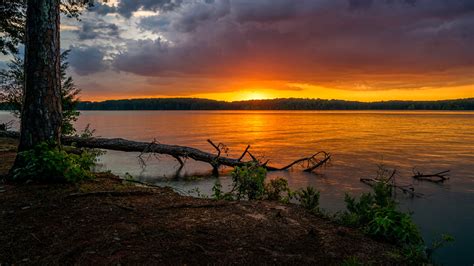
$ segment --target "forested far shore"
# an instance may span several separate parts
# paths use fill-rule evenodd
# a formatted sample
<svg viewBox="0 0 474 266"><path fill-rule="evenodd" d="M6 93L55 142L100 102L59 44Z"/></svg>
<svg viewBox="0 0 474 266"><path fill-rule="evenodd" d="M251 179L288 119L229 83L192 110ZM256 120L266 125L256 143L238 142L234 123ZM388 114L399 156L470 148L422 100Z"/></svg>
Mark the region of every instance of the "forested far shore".
<svg viewBox="0 0 474 266"><path fill-rule="evenodd" d="M432 101L389 101L367 102L336 100L292 98L285 98L262 100L254 100L229 102L197 98L151 98L147 99L134 99L110 100L99 102L84 101L79 103L77 107L78 110L474 110L474 98ZM7 103L0 103L0 110L8 110L12 107Z"/></svg>

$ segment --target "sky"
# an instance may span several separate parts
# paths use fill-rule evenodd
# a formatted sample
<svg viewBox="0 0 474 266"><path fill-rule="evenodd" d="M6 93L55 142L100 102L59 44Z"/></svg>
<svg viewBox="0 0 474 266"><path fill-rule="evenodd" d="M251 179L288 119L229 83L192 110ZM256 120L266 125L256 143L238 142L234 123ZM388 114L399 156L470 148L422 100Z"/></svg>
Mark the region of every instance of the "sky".
<svg viewBox="0 0 474 266"><path fill-rule="evenodd" d="M70 57L71 74L82 91L81 99L95 101L110 99L164 97L198 97L229 101L238 100L287 97L337 99L366 101L387 100L432 100L474 97L474 0L116 0L103 4L99 4L83 14L80 21L62 17L61 35L62 49L72 49Z"/></svg>

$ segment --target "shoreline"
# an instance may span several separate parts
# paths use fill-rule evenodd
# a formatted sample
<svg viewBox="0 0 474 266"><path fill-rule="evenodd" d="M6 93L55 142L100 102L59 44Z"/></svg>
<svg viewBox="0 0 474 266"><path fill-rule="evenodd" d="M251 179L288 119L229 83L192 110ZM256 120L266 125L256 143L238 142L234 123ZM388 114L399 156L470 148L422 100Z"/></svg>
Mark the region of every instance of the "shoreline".
<svg viewBox="0 0 474 266"><path fill-rule="evenodd" d="M338 265L351 261L363 263L390 264L400 263L396 247L387 243L378 242L365 236L356 230L340 226L322 217L312 215L299 206L268 201L220 201L182 196L168 188L151 188L132 185L110 174L97 174L95 179L74 185L42 185L36 184L20 185L2 184L1 203L2 217L0 221L3 234L0 239L5 244L0 251L0 258L6 263L39 264L46 263L50 264L75 263L81 264L152 263L181 264L247 264L251 263L268 264L323 264ZM1 175L14 158L14 140L0 139Z"/></svg>

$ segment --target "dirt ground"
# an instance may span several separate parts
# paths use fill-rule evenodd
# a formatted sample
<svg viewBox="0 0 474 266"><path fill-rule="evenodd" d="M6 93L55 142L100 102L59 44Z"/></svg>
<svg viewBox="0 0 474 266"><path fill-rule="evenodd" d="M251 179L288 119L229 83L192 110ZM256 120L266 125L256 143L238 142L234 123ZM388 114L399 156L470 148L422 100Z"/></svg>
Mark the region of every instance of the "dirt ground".
<svg viewBox="0 0 474 266"><path fill-rule="evenodd" d="M354 230L339 226L324 218L310 214L298 206L265 201L245 202L230 202L188 197L179 195L168 188L145 188L129 184L110 174L97 174L96 179L74 185L44 185L38 184L14 185L0 182L0 264L51 264L55 265L76 264L304 264L331 265L384 264L397 264L395 247L375 241ZM15 156L14 141L0 138L0 175L6 174Z"/></svg>

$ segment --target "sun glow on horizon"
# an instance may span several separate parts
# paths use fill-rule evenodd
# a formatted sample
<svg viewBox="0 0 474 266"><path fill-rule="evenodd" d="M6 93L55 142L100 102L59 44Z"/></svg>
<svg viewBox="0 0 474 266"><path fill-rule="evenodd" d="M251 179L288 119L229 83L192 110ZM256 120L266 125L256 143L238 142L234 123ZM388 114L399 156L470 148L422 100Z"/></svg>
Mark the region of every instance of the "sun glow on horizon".
<svg viewBox="0 0 474 266"><path fill-rule="evenodd" d="M121 93L110 95L101 95L103 94L89 95L86 94L80 99L86 101L98 101L122 99L164 98L202 98L221 101L240 101L257 100L281 98L331 99L351 101L371 102L376 101L405 100L422 101L443 100L467 98L474 98L474 86L470 85L450 87L412 89L371 90L347 90L302 83L291 83L283 82L276 86L266 86L238 87L230 88L226 91L220 91L204 93L178 94L129 94ZM225 86L219 86L220 89Z"/></svg>
<svg viewBox="0 0 474 266"><path fill-rule="evenodd" d="M245 91L243 92L238 94L240 99L245 101L250 100L255 100L270 99L271 97L265 93L260 91Z"/></svg>

